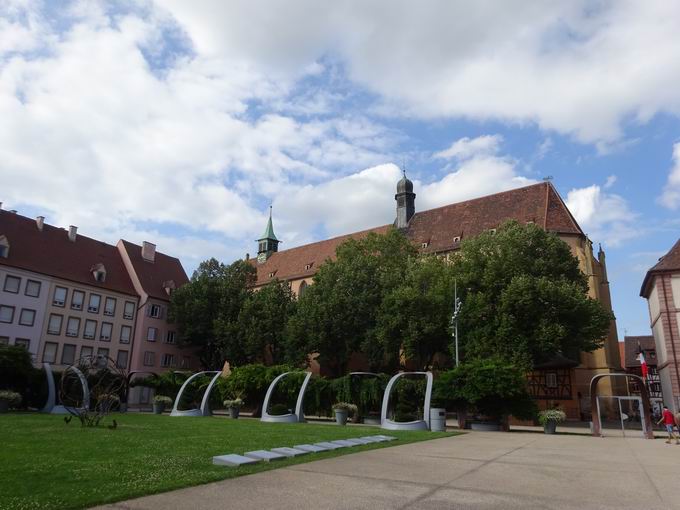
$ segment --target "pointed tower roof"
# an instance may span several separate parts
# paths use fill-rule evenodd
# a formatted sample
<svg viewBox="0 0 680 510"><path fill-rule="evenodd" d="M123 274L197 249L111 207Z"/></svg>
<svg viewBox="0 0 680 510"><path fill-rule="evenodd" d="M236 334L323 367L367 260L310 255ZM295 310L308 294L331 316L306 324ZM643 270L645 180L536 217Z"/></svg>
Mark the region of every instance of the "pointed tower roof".
<svg viewBox="0 0 680 510"><path fill-rule="evenodd" d="M275 234L274 234L272 218L272 206L270 206L270 213L268 221L266 228L264 232L260 238L260 240L268 239L276 241L279 241Z"/></svg>

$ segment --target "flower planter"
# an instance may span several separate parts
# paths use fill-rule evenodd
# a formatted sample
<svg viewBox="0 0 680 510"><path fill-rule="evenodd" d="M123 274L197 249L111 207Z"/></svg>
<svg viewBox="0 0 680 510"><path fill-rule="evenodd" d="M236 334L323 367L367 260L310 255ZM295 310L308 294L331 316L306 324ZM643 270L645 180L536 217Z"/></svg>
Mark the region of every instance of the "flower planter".
<svg viewBox="0 0 680 510"><path fill-rule="evenodd" d="M544 426L544 433L547 434L555 434L556 432L557 422L553 420L547 420Z"/></svg>
<svg viewBox="0 0 680 510"><path fill-rule="evenodd" d="M161 414L164 412L165 408L165 404L161 403L153 403L153 410L154 414Z"/></svg>
<svg viewBox="0 0 680 510"><path fill-rule="evenodd" d="M238 419L240 411L240 408L238 407L231 407L227 410L229 411L230 418L234 419Z"/></svg>
<svg viewBox="0 0 680 510"><path fill-rule="evenodd" d="M348 412L345 410L336 409L335 411L335 415L336 423L343 426L346 425L348 417Z"/></svg>
<svg viewBox="0 0 680 510"><path fill-rule="evenodd" d="M7 413L9 409L9 402L2 400L0 400L0 413Z"/></svg>

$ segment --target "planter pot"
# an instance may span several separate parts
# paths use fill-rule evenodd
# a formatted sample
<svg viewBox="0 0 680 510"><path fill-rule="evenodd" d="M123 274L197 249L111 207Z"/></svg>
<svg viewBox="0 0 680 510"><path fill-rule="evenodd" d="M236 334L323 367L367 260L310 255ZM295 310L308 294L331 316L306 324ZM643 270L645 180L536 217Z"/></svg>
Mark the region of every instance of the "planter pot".
<svg viewBox="0 0 680 510"><path fill-rule="evenodd" d="M500 423L477 423L473 422L471 425L471 430L476 431L500 431L501 427Z"/></svg>
<svg viewBox="0 0 680 510"><path fill-rule="evenodd" d="M165 408L165 404L159 403L153 403L153 410L154 414L161 414L164 412Z"/></svg>
<svg viewBox="0 0 680 510"><path fill-rule="evenodd" d="M236 407L231 407L228 409L229 411L230 418L234 419L238 419L240 411L240 408Z"/></svg>
<svg viewBox="0 0 680 510"><path fill-rule="evenodd" d="M9 409L9 402L2 400L0 400L0 413L7 413Z"/></svg>
<svg viewBox="0 0 680 510"><path fill-rule="evenodd" d="M544 433L547 434L555 434L556 432L557 422L553 420L550 420L545 423L544 428Z"/></svg>
<svg viewBox="0 0 680 510"><path fill-rule="evenodd" d="M336 423L343 426L346 425L348 417L348 412L345 410L335 410L335 415Z"/></svg>

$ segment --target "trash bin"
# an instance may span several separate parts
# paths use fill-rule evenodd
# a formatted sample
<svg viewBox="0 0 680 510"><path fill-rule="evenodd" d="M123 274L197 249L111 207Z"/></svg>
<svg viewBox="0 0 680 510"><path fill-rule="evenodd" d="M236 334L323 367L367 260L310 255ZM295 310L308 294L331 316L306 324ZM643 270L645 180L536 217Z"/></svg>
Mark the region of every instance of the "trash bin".
<svg viewBox="0 0 680 510"><path fill-rule="evenodd" d="M446 431L446 410L443 408L430 408L430 430L440 432Z"/></svg>

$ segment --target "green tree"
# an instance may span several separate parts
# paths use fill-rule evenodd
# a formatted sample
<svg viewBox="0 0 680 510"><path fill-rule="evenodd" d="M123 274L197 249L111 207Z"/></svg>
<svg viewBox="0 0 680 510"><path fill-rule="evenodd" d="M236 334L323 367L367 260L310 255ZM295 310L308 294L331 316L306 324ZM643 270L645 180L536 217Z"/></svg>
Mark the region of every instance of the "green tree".
<svg viewBox="0 0 680 510"><path fill-rule="evenodd" d="M238 335L241 336L244 353L250 363L262 362L275 365L283 363L285 354L285 326L290 316L294 313L296 304L295 297L288 283L276 280L249 295L239 313L237 324Z"/></svg>
<svg viewBox="0 0 680 510"><path fill-rule="evenodd" d="M463 301L460 319L461 347L466 359L485 358L497 354L526 369L560 352L575 359L579 351L592 351L600 347L609 326L611 315L601 304L587 296L587 282L567 244L554 234L546 232L533 224L523 225L511 220L494 232L487 232L463 242L460 250L454 257L453 269Z"/></svg>
<svg viewBox="0 0 680 510"><path fill-rule="evenodd" d="M248 289L254 280L255 269L249 263L239 260L227 266L213 258L201 263L192 276L190 283L179 288L172 294L169 318L176 324L179 342L183 345L195 347L201 363L205 368L216 369L221 368L225 360L239 364L244 358L235 327L242 305L251 291Z"/></svg>
<svg viewBox="0 0 680 510"><path fill-rule="evenodd" d="M435 354L440 353L448 353L451 340L450 321L454 298L454 282L452 266L444 259L432 256L408 259L402 282L386 294L379 310L376 338L388 361L387 365L394 369L398 363L402 353L406 358L416 361L421 368L431 367Z"/></svg>
<svg viewBox="0 0 680 510"><path fill-rule="evenodd" d="M351 354L359 351L367 356L373 369L384 364L383 344L376 340L378 313L385 295L401 283L409 259L418 256L415 247L397 230L392 229L383 235L371 234L360 240L351 239L337 247L337 260L325 262L314 277L314 282L298 300L297 313L290 320L287 329L287 347L288 359L293 362L305 362L308 353L318 353L318 362L334 375L343 375L346 371Z"/></svg>

